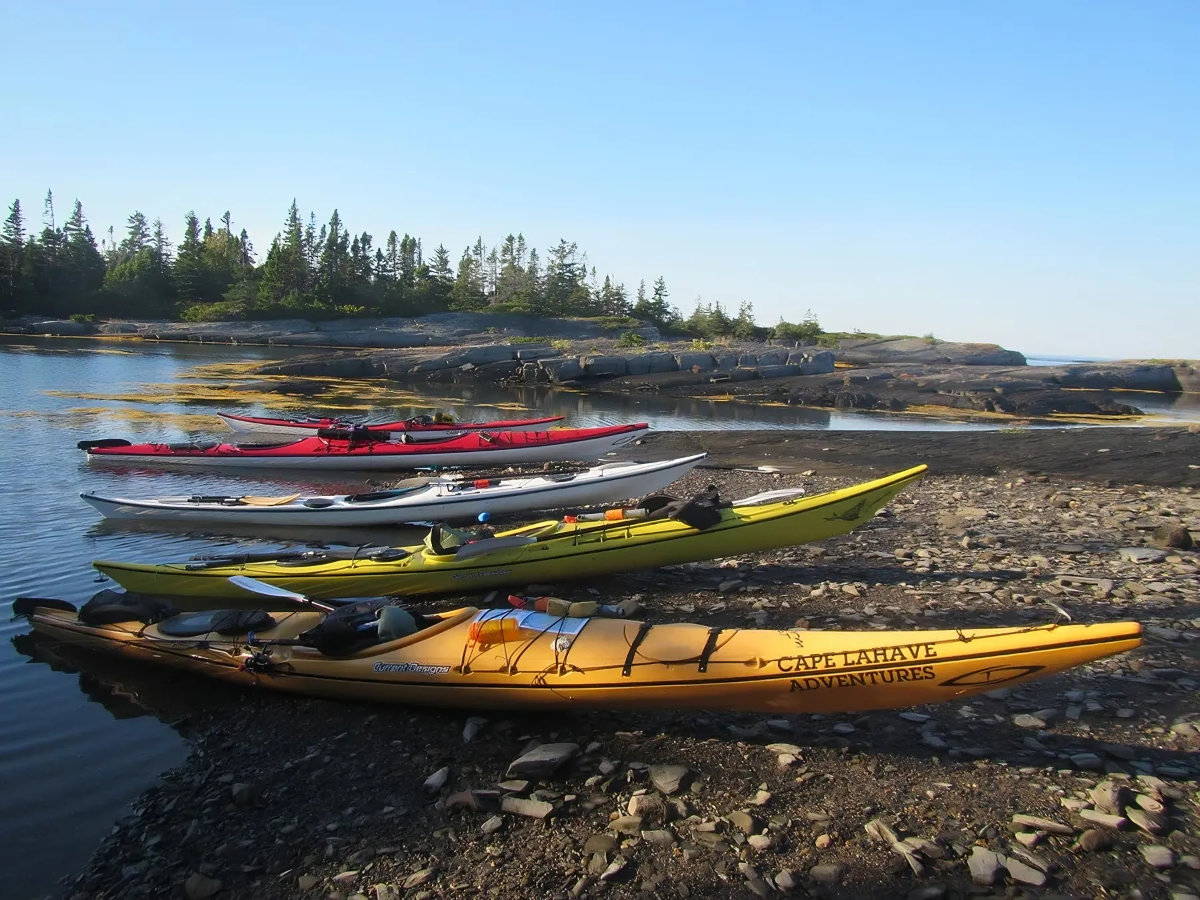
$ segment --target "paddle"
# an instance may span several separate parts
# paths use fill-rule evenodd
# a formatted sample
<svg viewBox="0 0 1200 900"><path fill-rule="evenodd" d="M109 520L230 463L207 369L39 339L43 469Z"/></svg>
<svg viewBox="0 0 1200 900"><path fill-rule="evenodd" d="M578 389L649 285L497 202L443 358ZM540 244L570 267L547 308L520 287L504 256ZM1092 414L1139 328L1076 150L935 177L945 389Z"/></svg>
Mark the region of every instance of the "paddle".
<svg viewBox="0 0 1200 900"><path fill-rule="evenodd" d="M314 601L302 594L243 575L235 575L228 578L230 583L249 592L265 596L290 600L301 606L309 608L315 611L326 612L332 612L336 607Z"/></svg>

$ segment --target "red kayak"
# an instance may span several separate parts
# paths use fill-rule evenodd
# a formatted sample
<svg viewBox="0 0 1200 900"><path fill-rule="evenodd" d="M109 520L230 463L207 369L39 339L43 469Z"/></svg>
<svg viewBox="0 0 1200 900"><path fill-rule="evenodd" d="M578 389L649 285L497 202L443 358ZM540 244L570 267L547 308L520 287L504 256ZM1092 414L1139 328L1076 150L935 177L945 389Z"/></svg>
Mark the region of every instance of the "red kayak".
<svg viewBox="0 0 1200 900"><path fill-rule="evenodd" d="M338 428L356 428L374 432L399 432L410 436L416 440L438 440L464 432L475 431L536 431L545 430L563 421L564 415L532 419L501 420L478 423L455 422L448 417L424 415L397 421L378 423L364 423L330 417L280 418L245 416L218 412L218 417L234 432L262 434L266 433L288 435L297 438L314 435L319 429Z"/></svg>
<svg viewBox="0 0 1200 900"><path fill-rule="evenodd" d="M180 443L133 443L118 439L79 442L78 447L87 451L89 460L127 463L225 467L252 467L272 470L287 469L394 470L432 467L521 464L563 460L595 460L642 437L649 426L644 423L593 428L524 432L471 432L440 441L388 440L386 434L347 429L323 429L315 436L282 444Z"/></svg>

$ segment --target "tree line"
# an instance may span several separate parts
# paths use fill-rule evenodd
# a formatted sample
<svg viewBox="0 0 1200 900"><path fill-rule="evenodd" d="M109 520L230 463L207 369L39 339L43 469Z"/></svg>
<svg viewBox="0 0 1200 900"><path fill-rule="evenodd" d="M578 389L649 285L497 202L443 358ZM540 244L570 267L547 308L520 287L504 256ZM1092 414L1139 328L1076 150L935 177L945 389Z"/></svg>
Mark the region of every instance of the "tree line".
<svg viewBox="0 0 1200 900"><path fill-rule="evenodd" d="M751 303L744 301L733 315L719 303L698 302L687 319L670 302L665 280L660 275L648 290L644 279L631 296L625 285L606 275L602 280L575 243L562 240L543 256L519 234L508 234L497 247L487 247L482 238L463 250L456 263L444 244L427 254L419 238L392 230L380 245L369 232L351 233L335 209L328 223L318 226L314 213L304 221L294 200L261 264L245 228L236 232L228 210L215 224L188 211L178 248L168 240L162 220L149 221L139 210L130 215L123 236L112 229L98 242L77 199L66 222L57 226L53 192L46 193L41 232L29 233L19 199L13 201L0 234L0 315L200 321L265 320L281 318L412 317L447 311L523 313L536 316L601 317L642 320L669 332L708 338L724 336L814 338L821 332L811 311L799 326L782 321L773 329L756 326Z"/></svg>

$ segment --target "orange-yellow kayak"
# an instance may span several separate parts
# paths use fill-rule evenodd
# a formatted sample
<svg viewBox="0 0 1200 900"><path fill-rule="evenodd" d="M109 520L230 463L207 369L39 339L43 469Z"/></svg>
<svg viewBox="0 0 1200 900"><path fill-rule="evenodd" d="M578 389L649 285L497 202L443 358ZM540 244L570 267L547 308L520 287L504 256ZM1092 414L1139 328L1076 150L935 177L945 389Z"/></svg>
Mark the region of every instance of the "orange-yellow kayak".
<svg viewBox="0 0 1200 900"><path fill-rule="evenodd" d="M475 708L696 708L792 713L867 710L941 702L1045 676L1140 646L1141 626L1135 622L925 631L856 632L713 628L698 624L651 624L623 619L559 617L544 613L466 608L429 617L402 615L415 631L386 634L387 608L379 612L378 627L353 648L342 647L332 654L317 628L328 616L320 611L283 612L255 622L234 610L186 613L151 624L138 620L89 625L66 603L25 599L16 606L38 632L57 640L240 683L323 697Z"/></svg>

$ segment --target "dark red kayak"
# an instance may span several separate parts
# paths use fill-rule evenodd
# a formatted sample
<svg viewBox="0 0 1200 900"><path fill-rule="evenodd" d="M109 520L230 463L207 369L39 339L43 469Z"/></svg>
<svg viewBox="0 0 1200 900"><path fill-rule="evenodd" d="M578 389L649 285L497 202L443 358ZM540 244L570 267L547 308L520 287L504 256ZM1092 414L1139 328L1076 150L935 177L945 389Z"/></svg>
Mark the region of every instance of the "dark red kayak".
<svg viewBox="0 0 1200 900"><path fill-rule="evenodd" d="M323 429L311 437L281 444L185 443L134 443L118 439L79 442L78 447L87 451L89 460L214 467L252 467L271 470L288 469L394 470L430 467L519 464L563 460L592 461L645 435L647 423L592 428L545 431L470 432L439 441L388 440L388 434L342 429Z"/></svg>
<svg viewBox="0 0 1200 900"><path fill-rule="evenodd" d="M286 435L297 439L315 434L319 429L338 428L352 428L375 432L396 432L406 434L417 440L438 440L464 432L477 431L543 431L563 421L564 416L479 422L456 422L440 416L419 416L404 420L379 423L364 423L329 417L281 418L246 416L219 412L218 416L233 432Z"/></svg>

